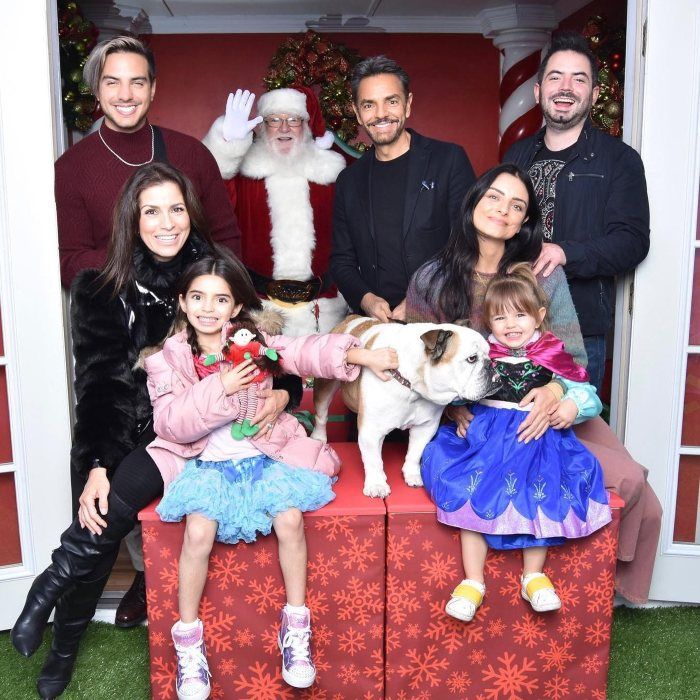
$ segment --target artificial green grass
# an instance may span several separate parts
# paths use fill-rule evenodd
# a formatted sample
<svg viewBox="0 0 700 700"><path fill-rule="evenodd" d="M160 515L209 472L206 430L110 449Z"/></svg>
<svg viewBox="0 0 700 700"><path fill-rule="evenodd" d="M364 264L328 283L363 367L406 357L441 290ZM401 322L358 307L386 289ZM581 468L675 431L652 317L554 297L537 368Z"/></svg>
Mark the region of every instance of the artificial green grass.
<svg viewBox="0 0 700 700"><path fill-rule="evenodd" d="M110 624L97 622L91 623L82 644L71 683L61 698L67 700L144 700L150 697L147 633L146 627L138 627L126 630L119 629ZM0 699L5 700L36 700L39 696L34 686L50 644L51 629L46 632L42 646L31 658L25 659L12 648L8 633L0 633Z"/></svg>
<svg viewBox="0 0 700 700"><path fill-rule="evenodd" d="M622 607L615 609L611 647L611 656L608 680L608 700L698 700L700 696L700 607L682 607L647 609L633 609Z"/></svg>
<svg viewBox="0 0 700 700"><path fill-rule="evenodd" d="M657 609L632 609L622 607L615 609L608 688L608 700L698 700L700 696L700 607L680 607ZM93 623L84 639L73 679L63 698L70 700L146 700L149 696L147 630L142 627L129 630L121 630L105 623ZM29 660L20 657L11 647L8 633L1 633L0 638L0 698L16 700L33 699L37 697L34 684L42 664L51 636L48 632L41 649Z"/></svg>

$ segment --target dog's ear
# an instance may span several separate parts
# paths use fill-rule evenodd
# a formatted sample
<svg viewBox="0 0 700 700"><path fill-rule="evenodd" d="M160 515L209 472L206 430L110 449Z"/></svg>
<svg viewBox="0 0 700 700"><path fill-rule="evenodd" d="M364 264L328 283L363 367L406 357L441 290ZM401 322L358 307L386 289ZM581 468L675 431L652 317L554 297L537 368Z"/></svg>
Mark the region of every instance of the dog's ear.
<svg viewBox="0 0 700 700"><path fill-rule="evenodd" d="M451 330L438 329L434 329L424 333L420 336L430 360L433 364L437 363L442 357L445 352L449 339L453 334Z"/></svg>
<svg viewBox="0 0 700 700"><path fill-rule="evenodd" d="M464 318L466 319L458 319L454 321L453 320L453 324L461 327L467 328L471 328L471 322L469 318Z"/></svg>

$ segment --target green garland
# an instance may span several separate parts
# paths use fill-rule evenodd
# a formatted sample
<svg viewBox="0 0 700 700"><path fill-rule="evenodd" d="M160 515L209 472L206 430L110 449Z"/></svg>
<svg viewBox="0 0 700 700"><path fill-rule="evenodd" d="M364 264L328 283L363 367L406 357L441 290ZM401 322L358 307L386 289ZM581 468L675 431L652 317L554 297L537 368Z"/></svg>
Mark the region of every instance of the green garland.
<svg viewBox="0 0 700 700"><path fill-rule="evenodd" d="M618 137L622 135L624 67L625 29L610 30L606 25L606 17L596 14L588 20L583 31L591 49L597 58L599 66L598 75L599 96L591 111L591 119L600 128L613 136Z"/></svg>
<svg viewBox="0 0 700 700"><path fill-rule="evenodd" d="M96 101L89 87L82 79L82 71L89 54L96 44L99 32L93 23L83 18L76 3L72 1L59 0L58 5L59 14L58 23L63 112L64 120L68 128L85 132L90 129L94 121Z"/></svg>

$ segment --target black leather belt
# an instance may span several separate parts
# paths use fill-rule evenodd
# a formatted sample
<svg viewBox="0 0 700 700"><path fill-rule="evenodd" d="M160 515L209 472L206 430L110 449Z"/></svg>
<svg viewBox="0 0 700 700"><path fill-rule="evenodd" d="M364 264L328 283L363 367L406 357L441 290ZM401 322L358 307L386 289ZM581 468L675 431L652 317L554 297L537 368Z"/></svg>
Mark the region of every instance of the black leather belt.
<svg viewBox="0 0 700 700"><path fill-rule="evenodd" d="M292 303L309 302L317 298L322 288L322 284L320 278L315 278L305 282L293 280L272 280L266 285L265 294L269 297L288 303Z"/></svg>
<svg viewBox="0 0 700 700"><path fill-rule="evenodd" d="M276 280L260 274L248 268L256 293L287 303L299 303L312 301L320 296L330 285L325 283L324 277L315 277L307 281L303 281L284 279Z"/></svg>

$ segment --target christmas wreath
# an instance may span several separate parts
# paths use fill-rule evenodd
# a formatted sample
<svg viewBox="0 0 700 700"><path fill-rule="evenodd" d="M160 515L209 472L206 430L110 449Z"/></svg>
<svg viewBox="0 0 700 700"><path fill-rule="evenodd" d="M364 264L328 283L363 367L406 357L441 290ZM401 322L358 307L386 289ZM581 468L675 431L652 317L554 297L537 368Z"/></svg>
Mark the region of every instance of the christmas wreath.
<svg viewBox="0 0 700 700"><path fill-rule="evenodd" d="M328 128L335 132L336 136L353 155L359 155L366 150L366 145L360 142L351 142L357 137L358 127L353 110L349 78L354 67L361 59L357 52L341 44L335 44L311 29L299 37L291 37L282 43L273 57L264 80L268 90L286 87L320 86L319 100L323 116Z"/></svg>

